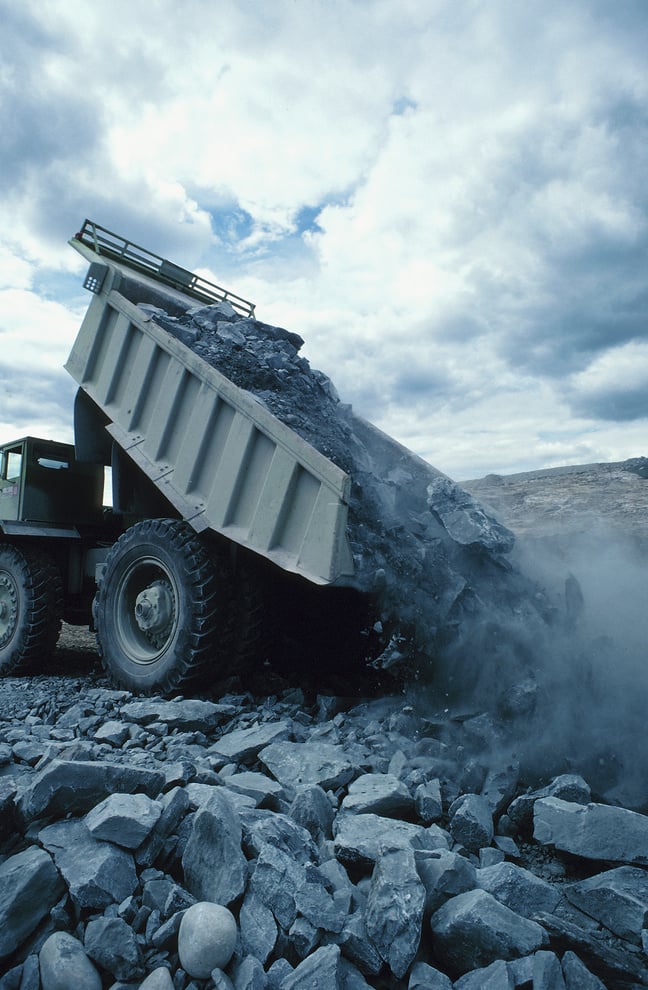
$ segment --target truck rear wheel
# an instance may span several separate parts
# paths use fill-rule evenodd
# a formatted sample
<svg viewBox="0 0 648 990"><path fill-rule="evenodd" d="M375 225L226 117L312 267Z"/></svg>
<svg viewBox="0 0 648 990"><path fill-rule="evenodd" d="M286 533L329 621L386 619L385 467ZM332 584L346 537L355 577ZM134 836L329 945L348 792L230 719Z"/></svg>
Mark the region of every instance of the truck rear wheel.
<svg viewBox="0 0 648 990"><path fill-rule="evenodd" d="M192 683L225 664L228 640L229 592L230 585L223 560L210 557L188 523L169 519L154 519L135 524L121 536L109 554L95 601L95 618L99 650L104 668L113 682L129 690L140 693L169 692Z"/></svg>
<svg viewBox="0 0 648 990"><path fill-rule="evenodd" d="M53 652L60 632L62 611L62 586L58 569L50 558L9 544L0 544L0 675L5 676L14 673L20 673L43 664Z"/></svg>

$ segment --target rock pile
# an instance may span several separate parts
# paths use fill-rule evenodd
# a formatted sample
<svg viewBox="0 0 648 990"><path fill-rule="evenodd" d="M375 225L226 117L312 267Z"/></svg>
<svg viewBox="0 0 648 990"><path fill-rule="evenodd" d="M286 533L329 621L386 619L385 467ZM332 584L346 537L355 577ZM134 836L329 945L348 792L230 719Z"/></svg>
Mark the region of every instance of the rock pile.
<svg viewBox="0 0 648 990"><path fill-rule="evenodd" d="M90 683L52 696L43 678L41 700L20 709L22 681L3 681L0 690L8 700L0 727L0 990L343 990L579 990L648 986L648 873L648 816L603 803L580 776L566 773L531 791L508 753L496 757L507 728L490 715L430 717L421 697L410 702L402 696L343 706L341 699L321 696L308 708L298 687L264 699L229 693L218 699L142 699Z"/></svg>
<svg viewBox="0 0 648 990"><path fill-rule="evenodd" d="M489 639L482 634L485 622L500 641L523 622L530 639L547 618L541 594L507 559L515 538L469 495L447 477L342 404L331 381L299 354L303 341L297 334L238 314L226 303L174 312L161 289L156 305L142 301L142 285L133 279L121 288L156 322L238 386L253 394L269 411L347 473L352 482L347 531L356 573L348 583L375 599L376 665L382 668L432 669L430 661L455 649L467 650L472 636Z"/></svg>

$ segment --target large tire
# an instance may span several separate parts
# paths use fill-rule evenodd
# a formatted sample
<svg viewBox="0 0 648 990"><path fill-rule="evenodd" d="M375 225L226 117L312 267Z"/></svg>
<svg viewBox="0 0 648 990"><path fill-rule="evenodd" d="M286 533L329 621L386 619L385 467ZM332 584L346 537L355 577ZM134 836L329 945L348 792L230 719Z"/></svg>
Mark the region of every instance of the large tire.
<svg viewBox="0 0 648 990"><path fill-rule="evenodd" d="M58 568L48 556L24 550L10 544L0 543L0 677L32 670L46 662L54 651L60 631L63 607L62 585Z"/></svg>
<svg viewBox="0 0 648 990"><path fill-rule="evenodd" d="M113 683L136 693L169 693L225 672L229 634L229 589L231 585L223 559L210 557L194 532L187 523L170 519L156 519L137 523L124 533L110 551L95 601L95 617L98 646L103 665Z"/></svg>

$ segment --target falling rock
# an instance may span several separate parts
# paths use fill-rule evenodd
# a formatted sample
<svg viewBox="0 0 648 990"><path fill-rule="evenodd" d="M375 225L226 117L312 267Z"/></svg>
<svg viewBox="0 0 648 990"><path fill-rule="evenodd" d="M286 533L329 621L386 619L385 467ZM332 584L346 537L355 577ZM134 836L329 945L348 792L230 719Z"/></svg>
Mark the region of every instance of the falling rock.
<svg viewBox="0 0 648 990"><path fill-rule="evenodd" d="M515 983L505 961L498 960L484 968L474 970L463 976L454 983L454 990L515 990Z"/></svg>
<svg viewBox="0 0 648 990"><path fill-rule="evenodd" d="M588 859L648 865L648 816L622 808L593 803L582 805L556 798L544 798L534 803L534 837L539 842Z"/></svg>
<svg viewBox="0 0 648 990"><path fill-rule="evenodd" d="M478 852L481 848L489 846L493 840L494 828L492 812L485 798L476 794L466 794L457 800L450 809L451 819L449 825L449 830L454 840L462 845L471 852Z"/></svg>
<svg viewBox="0 0 648 990"><path fill-rule="evenodd" d="M96 761L68 761L55 759L35 775L34 779L19 798L18 806L21 817L27 823L37 819L63 818L67 815L83 815L110 794L142 792L156 798L163 786L165 778L162 772L118 764Z"/></svg>
<svg viewBox="0 0 648 990"><path fill-rule="evenodd" d="M622 938L641 944L641 932L645 927L645 919L648 912L648 873L640 868L623 866L605 872L565 887L564 892L569 901L585 913Z"/></svg>
<svg viewBox="0 0 648 990"><path fill-rule="evenodd" d="M58 931L49 936L42 946L39 955L40 974L42 990L102 990L102 981L98 971L86 954L80 941L66 932Z"/></svg>
<svg viewBox="0 0 648 990"><path fill-rule="evenodd" d="M529 918L542 911L550 913L555 909L561 898L560 892L556 887L536 876L529 871L510 863L502 862L477 871L477 886L496 897L499 901L521 916Z"/></svg>
<svg viewBox="0 0 648 990"><path fill-rule="evenodd" d="M606 990L605 985L600 979L590 972L577 955L573 951L568 951L564 953L562 960L562 966L566 990Z"/></svg>
<svg viewBox="0 0 648 990"><path fill-rule="evenodd" d="M174 984L170 972L166 967L160 966L150 973L139 986L139 990L174 990Z"/></svg>
<svg viewBox="0 0 648 990"><path fill-rule="evenodd" d="M333 807L324 790L318 785L299 788L289 810L290 817L298 824L307 829L313 840L317 843L332 837L332 826L335 814Z"/></svg>
<svg viewBox="0 0 648 990"><path fill-rule="evenodd" d="M442 476L435 479L427 488L427 502L430 509L441 521L449 535L458 543L464 545L477 544L492 552L508 554L512 549L516 540L513 533L486 513L483 508L471 495L448 478Z"/></svg>
<svg viewBox="0 0 648 990"><path fill-rule="evenodd" d="M273 743L263 749L259 754L260 759L278 781L287 786L294 787L313 785L318 785L325 789L334 789L345 785L357 775L358 771L344 747L324 742L311 742L299 743L286 741Z"/></svg>
<svg viewBox="0 0 648 990"><path fill-rule="evenodd" d="M402 848L385 852L380 857L373 872L365 916L366 932L381 956L397 978L402 977L413 961L420 943L425 897L425 889L417 873L413 849Z"/></svg>
<svg viewBox="0 0 648 990"><path fill-rule="evenodd" d="M144 794L112 794L97 805L87 814L84 820L86 827L95 838L113 842L122 847L130 850L138 848L149 835L160 817L163 805Z"/></svg>
<svg viewBox="0 0 648 990"><path fill-rule="evenodd" d="M477 886L477 872L474 866L467 858L449 850L426 851L416 850L415 855L417 870L426 890L425 910L431 914L450 898L473 889Z"/></svg>
<svg viewBox="0 0 648 990"><path fill-rule="evenodd" d="M334 823L334 845L336 857L345 865L371 865L376 862L383 848L398 846L418 846L422 848L435 848L442 844L443 840L429 833L423 826L370 814L348 814L340 813Z"/></svg>
<svg viewBox="0 0 648 990"><path fill-rule="evenodd" d="M163 724L170 730L176 729L187 732L196 731L209 732L236 712L232 705L222 705L208 701L196 699L186 699L167 701L159 699L147 699L129 702L121 708L122 717L129 721L144 725L157 722Z"/></svg>
<svg viewBox="0 0 648 990"><path fill-rule="evenodd" d="M347 794L342 802L342 810L357 813L371 813L385 817L401 818L410 815L413 810L413 800L405 784L396 777L390 774L368 773L360 776L350 783Z"/></svg>
<svg viewBox="0 0 648 990"><path fill-rule="evenodd" d="M66 882L72 899L78 909L103 909L113 902L120 903L136 889L138 881L133 858L129 853L110 843L97 840L90 833L82 821L73 819L55 823L42 829L38 834L39 842L53 855L56 865Z"/></svg>
<svg viewBox="0 0 648 990"><path fill-rule="evenodd" d="M511 802L519 780L520 769L519 764L514 763L504 767L489 770L482 786L480 794L488 806L493 816L497 819L502 812Z"/></svg>
<svg viewBox="0 0 648 990"><path fill-rule="evenodd" d="M447 969L460 975L472 970L485 967L500 959L505 961L529 954L545 946L548 939L542 927L535 922L522 918L485 891L478 889L455 896L433 914L430 923L434 941L435 954Z"/></svg>
<svg viewBox="0 0 648 990"><path fill-rule="evenodd" d="M47 852L35 846L30 847L5 859L0 865L0 960L10 956L35 929L56 903L65 891L65 885L50 856Z"/></svg>
<svg viewBox="0 0 648 990"><path fill-rule="evenodd" d="M235 763L245 763L256 758L261 750L273 743L287 740L293 732L292 722L285 720L275 722L257 724L247 728L236 729L224 734L207 751L210 756L221 756Z"/></svg>
<svg viewBox="0 0 648 990"><path fill-rule="evenodd" d="M448 976L431 966L423 962L416 962L412 968L408 984L408 990L452 990L452 983Z"/></svg>
<svg viewBox="0 0 648 990"><path fill-rule="evenodd" d="M223 905L230 904L243 894L247 880L247 864L241 848L242 830L239 815L226 795L220 793L221 788L216 790L209 800L195 815L191 833L182 857L186 888L200 901L210 901Z"/></svg>
<svg viewBox="0 0 648 990"><path fill-rule="evenodd" d="M288 975L284 978L280 985L282 990L342 990L340 948L336 945L330 945L319 948L304 960Z"/></svg>
<svg viewBox="0 0 648 990"><path fill-rule="evenodd" d="M214 969L222 969L228 964L234 951L237 937L237 927L235 918L227 908L219 904L208 902L198 902L190 907L182 917L178 937L178 951L181 965L190 976L206 980Z"/></svg>
<svg viewBox="0 0 648 990"><path fill-rule="evenodd" d="M127 981L141 977L144 973L142 954L134 931L121 917L103 917L88 921L84 937L84 949L88 956L101 967L118 979Z"/></svg>

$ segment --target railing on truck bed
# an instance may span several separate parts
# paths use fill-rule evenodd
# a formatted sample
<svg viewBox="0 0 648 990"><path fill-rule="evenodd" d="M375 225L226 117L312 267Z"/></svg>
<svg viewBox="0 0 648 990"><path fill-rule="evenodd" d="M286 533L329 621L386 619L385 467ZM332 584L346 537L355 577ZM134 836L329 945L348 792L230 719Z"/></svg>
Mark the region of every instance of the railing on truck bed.
<svg viewBox="0 0 648 990"><path fill-rule="evenodd" d="M80 231L75 235L75 239L88 247L98 255L113 259L126 265L207 304L224 301L228 302L236 311L245 316L254 316L255 308L254 304L206 279L181 267L109 230L93 221L86 219Z"/></svg>

